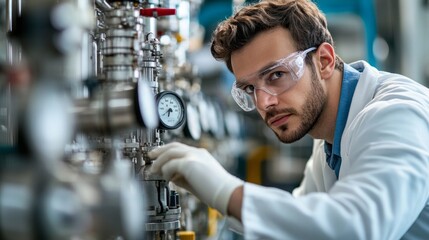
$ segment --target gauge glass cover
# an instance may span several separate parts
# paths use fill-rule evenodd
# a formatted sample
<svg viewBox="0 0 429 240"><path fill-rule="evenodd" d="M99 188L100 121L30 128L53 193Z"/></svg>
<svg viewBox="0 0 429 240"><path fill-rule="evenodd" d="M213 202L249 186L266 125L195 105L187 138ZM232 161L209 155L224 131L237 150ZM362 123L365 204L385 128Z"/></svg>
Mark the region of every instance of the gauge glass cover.
<svg viewBox="0 0 429 240"><path fill-rule="evenodd" d="M171 129L178 128L183 123L184 117L184 106L182 101L178 95L172 92L162 92L160 96L159 96L157 108L159 117L162 125L166 128Z"/></svg>

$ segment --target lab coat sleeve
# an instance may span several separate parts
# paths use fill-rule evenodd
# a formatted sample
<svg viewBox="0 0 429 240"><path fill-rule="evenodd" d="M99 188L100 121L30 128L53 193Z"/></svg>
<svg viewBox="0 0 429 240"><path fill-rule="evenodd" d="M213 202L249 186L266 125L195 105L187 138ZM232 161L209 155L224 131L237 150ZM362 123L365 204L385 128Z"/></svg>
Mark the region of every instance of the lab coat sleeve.
<svg viewBox="0 0 429 240"><path fill-rule="evenodd" d="M340 178L327 193L314 192L301 196L294 197L287 192L278 189L261 187L250 183L245 183L242 213L245 239L400 239L416 219L428 201L429 187L429 115L427 108L416 103L380 101L368 107L356 118L346 135L347 143L343 145L345 154L343 158L345 172L340 173Z"/></svg>

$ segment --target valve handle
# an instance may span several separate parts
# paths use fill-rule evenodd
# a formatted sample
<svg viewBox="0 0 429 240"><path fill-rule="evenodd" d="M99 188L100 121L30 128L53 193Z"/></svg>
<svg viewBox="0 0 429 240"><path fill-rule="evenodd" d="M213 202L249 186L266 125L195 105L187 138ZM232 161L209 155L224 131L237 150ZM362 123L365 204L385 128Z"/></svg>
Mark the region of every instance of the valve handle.
<svg viewBox="0 0 429 240"><path fill-rule="evenodd" d="M146 9L141 9L140 12L141 16L150 17L156 17L154 18L161 16L175 15L176 13L176 9L172 8L144 8Z"/></svg>

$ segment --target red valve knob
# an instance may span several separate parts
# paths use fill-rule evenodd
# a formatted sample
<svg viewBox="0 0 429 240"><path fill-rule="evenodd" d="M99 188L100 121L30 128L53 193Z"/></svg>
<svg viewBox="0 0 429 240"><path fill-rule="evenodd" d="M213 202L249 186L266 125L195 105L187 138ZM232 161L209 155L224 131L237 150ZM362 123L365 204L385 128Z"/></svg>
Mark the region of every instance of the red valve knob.
<svg viewBox="0 0 429 240"><path fill-rule="evenodd" d="M140 10L140 14L143 16L150 17L155 17L162 16L175 15L176 13L176 9L168 8L146 8Z"/></svg>

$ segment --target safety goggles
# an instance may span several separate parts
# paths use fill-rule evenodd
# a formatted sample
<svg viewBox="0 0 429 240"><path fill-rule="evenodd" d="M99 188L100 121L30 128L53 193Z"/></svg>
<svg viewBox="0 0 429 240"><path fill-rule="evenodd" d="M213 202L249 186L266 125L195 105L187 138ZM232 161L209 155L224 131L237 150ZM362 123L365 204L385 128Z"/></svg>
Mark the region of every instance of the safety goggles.
<svg viewBox="0 0 429 240"><path fill-rule="evenodd" d="M303 51L294 52L287 56L276 61L271 65L238 81L235 81L231 90L231 94L238 105L245 111L250 111L255 109L257 100L256 90L261 90L273 96L276 96L282 94L296 84L301 78L304 73L305 66L304 61L307 54L316 49L314 46Z"/></svg>

